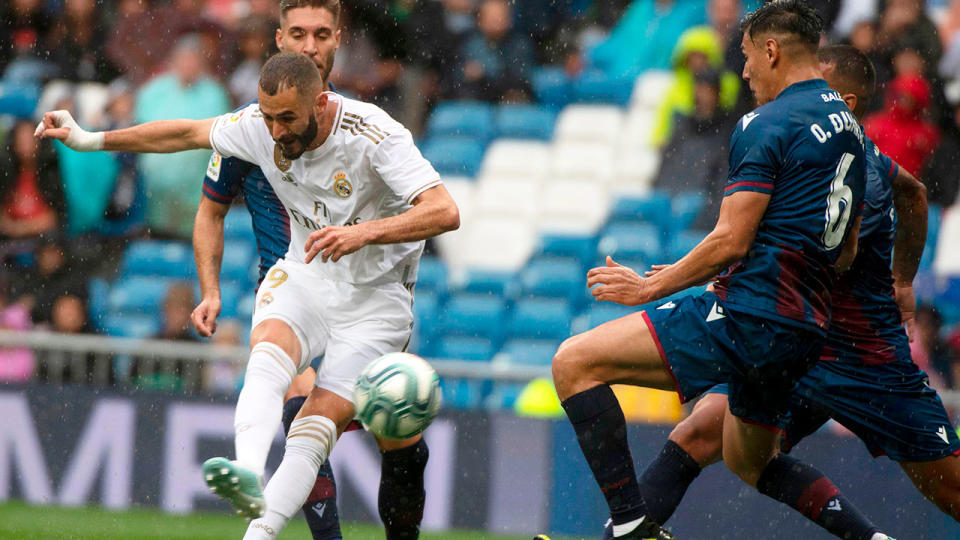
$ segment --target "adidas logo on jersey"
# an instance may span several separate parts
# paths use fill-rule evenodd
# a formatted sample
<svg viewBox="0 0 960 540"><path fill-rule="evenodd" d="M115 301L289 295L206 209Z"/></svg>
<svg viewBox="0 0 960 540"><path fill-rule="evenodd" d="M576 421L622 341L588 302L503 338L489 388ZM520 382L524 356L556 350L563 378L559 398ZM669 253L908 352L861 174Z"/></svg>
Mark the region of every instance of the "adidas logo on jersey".
<svg viewBox="0 0 960 540"><path fill-rule="evenodd" d="M378 144L390 134L375 125L365 123L360 116L349 112L345 112L340 127L354 135L361 135L371 140L374 144Z"/></svg>

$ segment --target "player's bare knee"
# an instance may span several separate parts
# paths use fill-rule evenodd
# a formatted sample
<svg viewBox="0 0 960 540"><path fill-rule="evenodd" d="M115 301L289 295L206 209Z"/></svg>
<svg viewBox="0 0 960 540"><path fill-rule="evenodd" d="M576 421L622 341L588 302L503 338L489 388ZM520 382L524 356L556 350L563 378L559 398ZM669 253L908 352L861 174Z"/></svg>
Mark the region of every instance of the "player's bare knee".
<svg viewBox="0 0 960 540"><path fill-rule="evenodd" d="M299 362L301 351L301 344L296 334L288 324L278 319L269 319L260 323L251 330L250 339L250 345L251 349L261 342L267 342L278 346L286 352L294 362Z"/></svg>
<svg viewBox="0 0 960 540"><path fill-rule="evenodd" d="M376 437L377 444L380 451L385 452L407 448L416 444L422 439L422 434L419 434L411 438L402 440L381 438L382 437Z"/></svg>
<svg viewBox="0 0 960 540"><path fill-rule="evenodd" d="M670 434L669 439L678 445L685 451L699 464L703 467L721 460L722 454L722 418L717 422L710 422L707 416L694 416L689 417L676 426Z"/></svg>
<svg viewBox="0 0 960 540"><path fill-rule="evenodd" d="M552 365L552 372L554 381L558 390L561 394L575 381L582 378L585 373L586 367L583 356L578 345L579 338L575 336L564 341L558 349L553 358ZM567 396L560 395L562 398Z"/></svg>

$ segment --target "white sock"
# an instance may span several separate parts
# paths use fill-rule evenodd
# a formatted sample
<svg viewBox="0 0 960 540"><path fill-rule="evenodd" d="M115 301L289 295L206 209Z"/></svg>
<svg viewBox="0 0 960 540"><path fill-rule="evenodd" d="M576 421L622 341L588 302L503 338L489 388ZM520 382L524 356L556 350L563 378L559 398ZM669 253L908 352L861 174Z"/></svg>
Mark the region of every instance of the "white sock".
<svg viewBox="0 0 960 540"><path fill-rule="evenodd" d="M235 437L236 459L239 464L263 477L265 462L274 437L281 423L283 402L283 397L296 374L295 364L279 346L271 343L261 342L253 347L247 367L243 387L238 398L235 414Z"/></svg>
<svg viewBox="0 0 960 540"><path fill-rule="evenodd" d="M286 524L302 507L314 485L319 468L326 459L336 442L336 426L332 420L323 416L315 415L297 419L292 423L287 440L284 457L279 467L264 490L267 510L264 516L251 522L244 539L248 540L271 539L276 537Z"/></svg>

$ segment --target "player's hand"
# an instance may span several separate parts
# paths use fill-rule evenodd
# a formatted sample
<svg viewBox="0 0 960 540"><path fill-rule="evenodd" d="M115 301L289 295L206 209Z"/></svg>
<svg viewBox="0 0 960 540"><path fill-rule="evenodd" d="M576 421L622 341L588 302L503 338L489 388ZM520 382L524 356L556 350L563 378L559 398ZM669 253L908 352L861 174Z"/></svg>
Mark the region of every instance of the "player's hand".
<svg viewBox="0 0 960 540"><path fill-rule="evenodd" d="M614 262L611 256L606 256L606 266L591 269L587 275L587 286L591 289L591 293L597 301L609 301L628 306L636 306L650 301L646 292L645 279L631 269Z"/></svg>
<svg viewBox="0 0 960 540"><path fill-rule="evenodd" d="M61 141L69 148L79 151L97 151L102 149L104 145L104 132L88 132L80 127L69 112L64 109L45 113L42 120L37 127L34 136L40 138L53 138Z"/></svg>
<svg viewBox="0 0 960 540"><path fill-rule="evenodd" d="M306 253L305 262L309 263L319 254L322 262L336 262L342 257L357 251L368 243L363 227L359 225L352 226L329 226L310 234L304 247Z"/></svg>
<svg viewBox="0 0 960 540"><path fill-rule="evenodd" d="M912 284L894 284L895 296L895 300L900 309L902 322L910 342L914 341L914 319L916 308L916 301L913 289Z"/></svg>
<svg viewBox="0 0 960 540"><path fill-rule="evenodd" d="M669 264L657 264L651 265L651 269L644 272L644 277L651 277L661 271L672 265Z"/></svg>
<svg viewBox="0 0 960 540"><path fill-rule="evenodd" d="M221 302L219 298L204 298L191 314L191 320L194 326L200 335L206 337L210 337L216 332L216 321L221 309Z"/></svg>

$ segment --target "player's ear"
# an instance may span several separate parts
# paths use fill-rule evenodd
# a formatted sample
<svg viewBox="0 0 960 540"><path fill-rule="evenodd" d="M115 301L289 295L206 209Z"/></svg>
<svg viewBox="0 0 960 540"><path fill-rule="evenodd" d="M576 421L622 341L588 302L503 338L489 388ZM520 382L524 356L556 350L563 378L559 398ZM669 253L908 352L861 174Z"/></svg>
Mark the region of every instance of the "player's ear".
<svg viewBox="0 0 960 540"><path fill-rule="evenodd" d="M336 44L335 49L338 49L340 45L342 32L340 28L339 27L336 31L335 36L335 42Z"/></svg>
<svg viewBox="0 0 960 540"><path fill-rule="evenodd" d="M858 104L858 98L856 94L850 93L842 95L842 98L851 112L855 111Z"/></svg>
<svg viewBox="0 0 960 540"><path fill-rule="evenodd" d="M316 98L315 105L317 113L322 113L326 106L329 98L326 92L320 92Z"/></svg>
<svg viewBox="0 0 960 540"><path fill-rule="evenodd" d="M767 58L768 63L771 67L776 64L779 59L781 49L780 45L774 38L770 38L765 41L765 50Z"/></svg>
<svg viewBox="0 0 960 540"><path fill-rule="evenodd" d="M277 28L275 32L275 43L277 47L277 49L282 51L283 50L282 39L282 28Z"/></svg>

